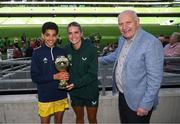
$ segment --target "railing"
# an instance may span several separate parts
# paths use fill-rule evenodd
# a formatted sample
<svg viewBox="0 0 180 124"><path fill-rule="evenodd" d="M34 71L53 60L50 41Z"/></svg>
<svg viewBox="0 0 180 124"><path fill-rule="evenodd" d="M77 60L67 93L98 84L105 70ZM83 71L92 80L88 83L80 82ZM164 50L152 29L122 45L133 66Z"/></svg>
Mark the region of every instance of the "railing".
<svg viewBox="0 0 180 124"><path fill-rule="evenodd" d="M35 85L30 78L30 63L31 63L30 59L25 58L25 59L6 60L0 61L0 92L4 92L9 91L7 92L14 91L36 91L36 87ZM101 95L106 95L106 91L110 89L111 91L112 87L112 78L113 64L107 65L105 65L99 64L98 79L99 79L101 83L99 86L99 87L101 90ZM179 87L180 85L180 66L174 66L171 71L171 73L169 73L165 72L164 75L162 85L162 87ZM165 63L168 62L173 62L180 63L180 57L166 57L165 59ZM174 69L176 73L172 73L173 71Z"/></svg>
<svg viewBox="0 0 180 124"><path fill-rule="evenodd" d="M16 70L20 70L25 67L29 65L29 67L31 62L30 58L31 59L30 57L26 57L26 58L11 59L5 60L1 60L0 63L0 79L5 75L11 73L11 72L15 72Z"/></svg>

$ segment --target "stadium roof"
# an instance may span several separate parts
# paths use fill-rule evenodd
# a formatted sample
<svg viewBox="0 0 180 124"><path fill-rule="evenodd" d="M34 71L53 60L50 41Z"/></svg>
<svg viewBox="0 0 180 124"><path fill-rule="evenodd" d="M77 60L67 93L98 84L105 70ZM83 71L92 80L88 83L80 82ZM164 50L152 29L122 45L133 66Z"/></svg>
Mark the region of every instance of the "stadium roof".
<svg viewBox="0 0 180 124"><path fill-rule="evenodd" d="M16 2L13 1L9 2L0 2L1 5L37 5L35 4L42 5L173 5L180 4L180 2L53 2L55 1L49 2L23 2L25 1L21 2Z"/></svg>

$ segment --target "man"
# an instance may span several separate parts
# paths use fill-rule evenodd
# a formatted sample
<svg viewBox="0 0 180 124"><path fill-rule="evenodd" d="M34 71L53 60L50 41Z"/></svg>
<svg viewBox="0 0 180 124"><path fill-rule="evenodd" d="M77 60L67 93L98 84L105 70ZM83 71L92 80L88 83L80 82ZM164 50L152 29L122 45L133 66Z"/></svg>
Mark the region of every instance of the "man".
<svg viewBox="0 0 180 124"><path fill-rule="evenodd" d="M180 55L180 33L179 32L175 32L171 35L170 39L170 43L166 46L165 45L164 52L165 56L170 57L179 57Z"/></svg>
<svg viewBox="0 0 180 124"><path fill-rule="evenodd" d="M175 32L171 35L170 39L169 44L167 44L164 48L164 55L167 57L180 57L180 34L179 32ZM178 71L177 68L180 68L180 64L179 62L167 61L165 62L165 66L164 68L166 72L174 72L176 73Z"/></svg>
<svg viewBox="0 0 180 124"><path fill-rule="evenodd" d="M120 116L122 123L149 123L153 107L157 104L158 93L162 79L163 73L163 49L162 45L159 40L152 35L144 31L140 26L139 19L137 15L134 11L130 10L126 10L121 13L118 17L119 30L123 34L119 39L118 47L115 52L107 56L101 57L99 59L100 63L105 64L115 62L113 77L113 93L117 93L119 90L119 108Z"/></svg>

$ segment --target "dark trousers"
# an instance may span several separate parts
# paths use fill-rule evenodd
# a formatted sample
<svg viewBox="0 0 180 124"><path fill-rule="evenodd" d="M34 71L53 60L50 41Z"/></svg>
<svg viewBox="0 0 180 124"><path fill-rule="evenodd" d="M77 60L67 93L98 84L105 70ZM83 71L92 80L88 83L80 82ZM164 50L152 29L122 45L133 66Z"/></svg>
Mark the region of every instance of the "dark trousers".
<svg viewBox="0 0 180 124"><path fill-rule="evenodd" d="M152 110L148 112L148 115L146 116L140 117L142 116L137 116L136 112L130 109L127 104L123 94L121 93L119 93L119 108L120 118L122 123L149 123L152 112Z"/></svg>

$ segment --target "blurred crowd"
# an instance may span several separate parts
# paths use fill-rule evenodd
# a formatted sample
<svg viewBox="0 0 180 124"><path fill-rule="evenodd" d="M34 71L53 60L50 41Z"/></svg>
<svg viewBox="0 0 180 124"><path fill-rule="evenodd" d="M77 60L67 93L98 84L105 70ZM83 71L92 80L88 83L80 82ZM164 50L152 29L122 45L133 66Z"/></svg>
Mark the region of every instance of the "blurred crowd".
<svg viewBox="0 0 180 124"><path fill-rule="evenodd" d="M7 37L2 38L1 36L0 39L0 60L2 59L2 55L6 54L6 58L9 59L13 58L30 57L32 56L33 50L37 48L43 44L43 40L40 38L32 38L29 40L28 41L24 32L19 40L16 36L13 40L11 40ZM171 36L159 35L158 39L160 40L164 48L164 55L167 57L180 57L180 33L178 32L174 32ZM101 50L103 51L99 51L100 55L104 56L109 54L116 50L116 49L118 46L118 42L112 43L113 42L109 43ZM62 40L60 36L59 36L57 43L57 45L61 46ZM96 45L99 46L101 45Z"/></svg>
<svg viewBox="0 0 180 124"><path fill-rule="evenodd" d="M180 57L180 34L179 32L175 32L170 36L160 35L158 38L161 42L164 48L164 53L165 57ZM105 55L107 55L113 52L118 46L118 42L114 43L108 43L107 46L104 47L102 53L103 57Z"/></svg>
<svg viewBox="0 0 180 124"><path fill-rule="evenodd" d="M32 57L32 54L34 50L35 49L39 47L43 44L43 42L42 38L32 38L28 40L27 39L25 34L24 32L19 40L16 36L13 40L11 40L7 37L2 38L1 36L0 39L0 60L2 60L2 56L4 55L6 56L5 58L7 59L27 57ZM59 37L58 40L58 45L60 45L62 41Z"/></svg>
<svg viewBox="0 0 180 124"><path fill-rule="evenodd" d="M109 54L115 51L115 50L118 46L118 42L114 42L116 43L108 43L107 46L104 47L102 52L102 56L108 55Z"/></svg>
<svg viewBox="0 0 180 124"><path fill-rule="evenodd" d="M27 41L26 38L24 40L22 36L21 39L18 39L16 36L13 40L9 40L9 38L8 37L2 38L0 36L0 50L1 54L7 55L6 56L6 58L9 59L14 58L31 57L34 49L40 46L42 42L42 40L37 38L38 39L30 39L30 41Z"/></svg>
<svg viewBox="0 0 180 124"><path fill-rule="evenodd" d="M180 57L180 33L178 32L174 32L170 37L161 35L161 36L158 37L162 44L163 44L164 50L164 55L167 57Z"/></svg>
<svg viewBox="0 0 180 124"><path fill-rule="evenodd" d="M180 33L176 32L174 32L169 38L164 36L160 36L159 39L162 43L164 48L164 53L165 57L180 57ZM179 68L180 70L180 64L179 62L165 61L164 66L164 70L167 72L175 72L177 69L177 72Z"/></svg>

